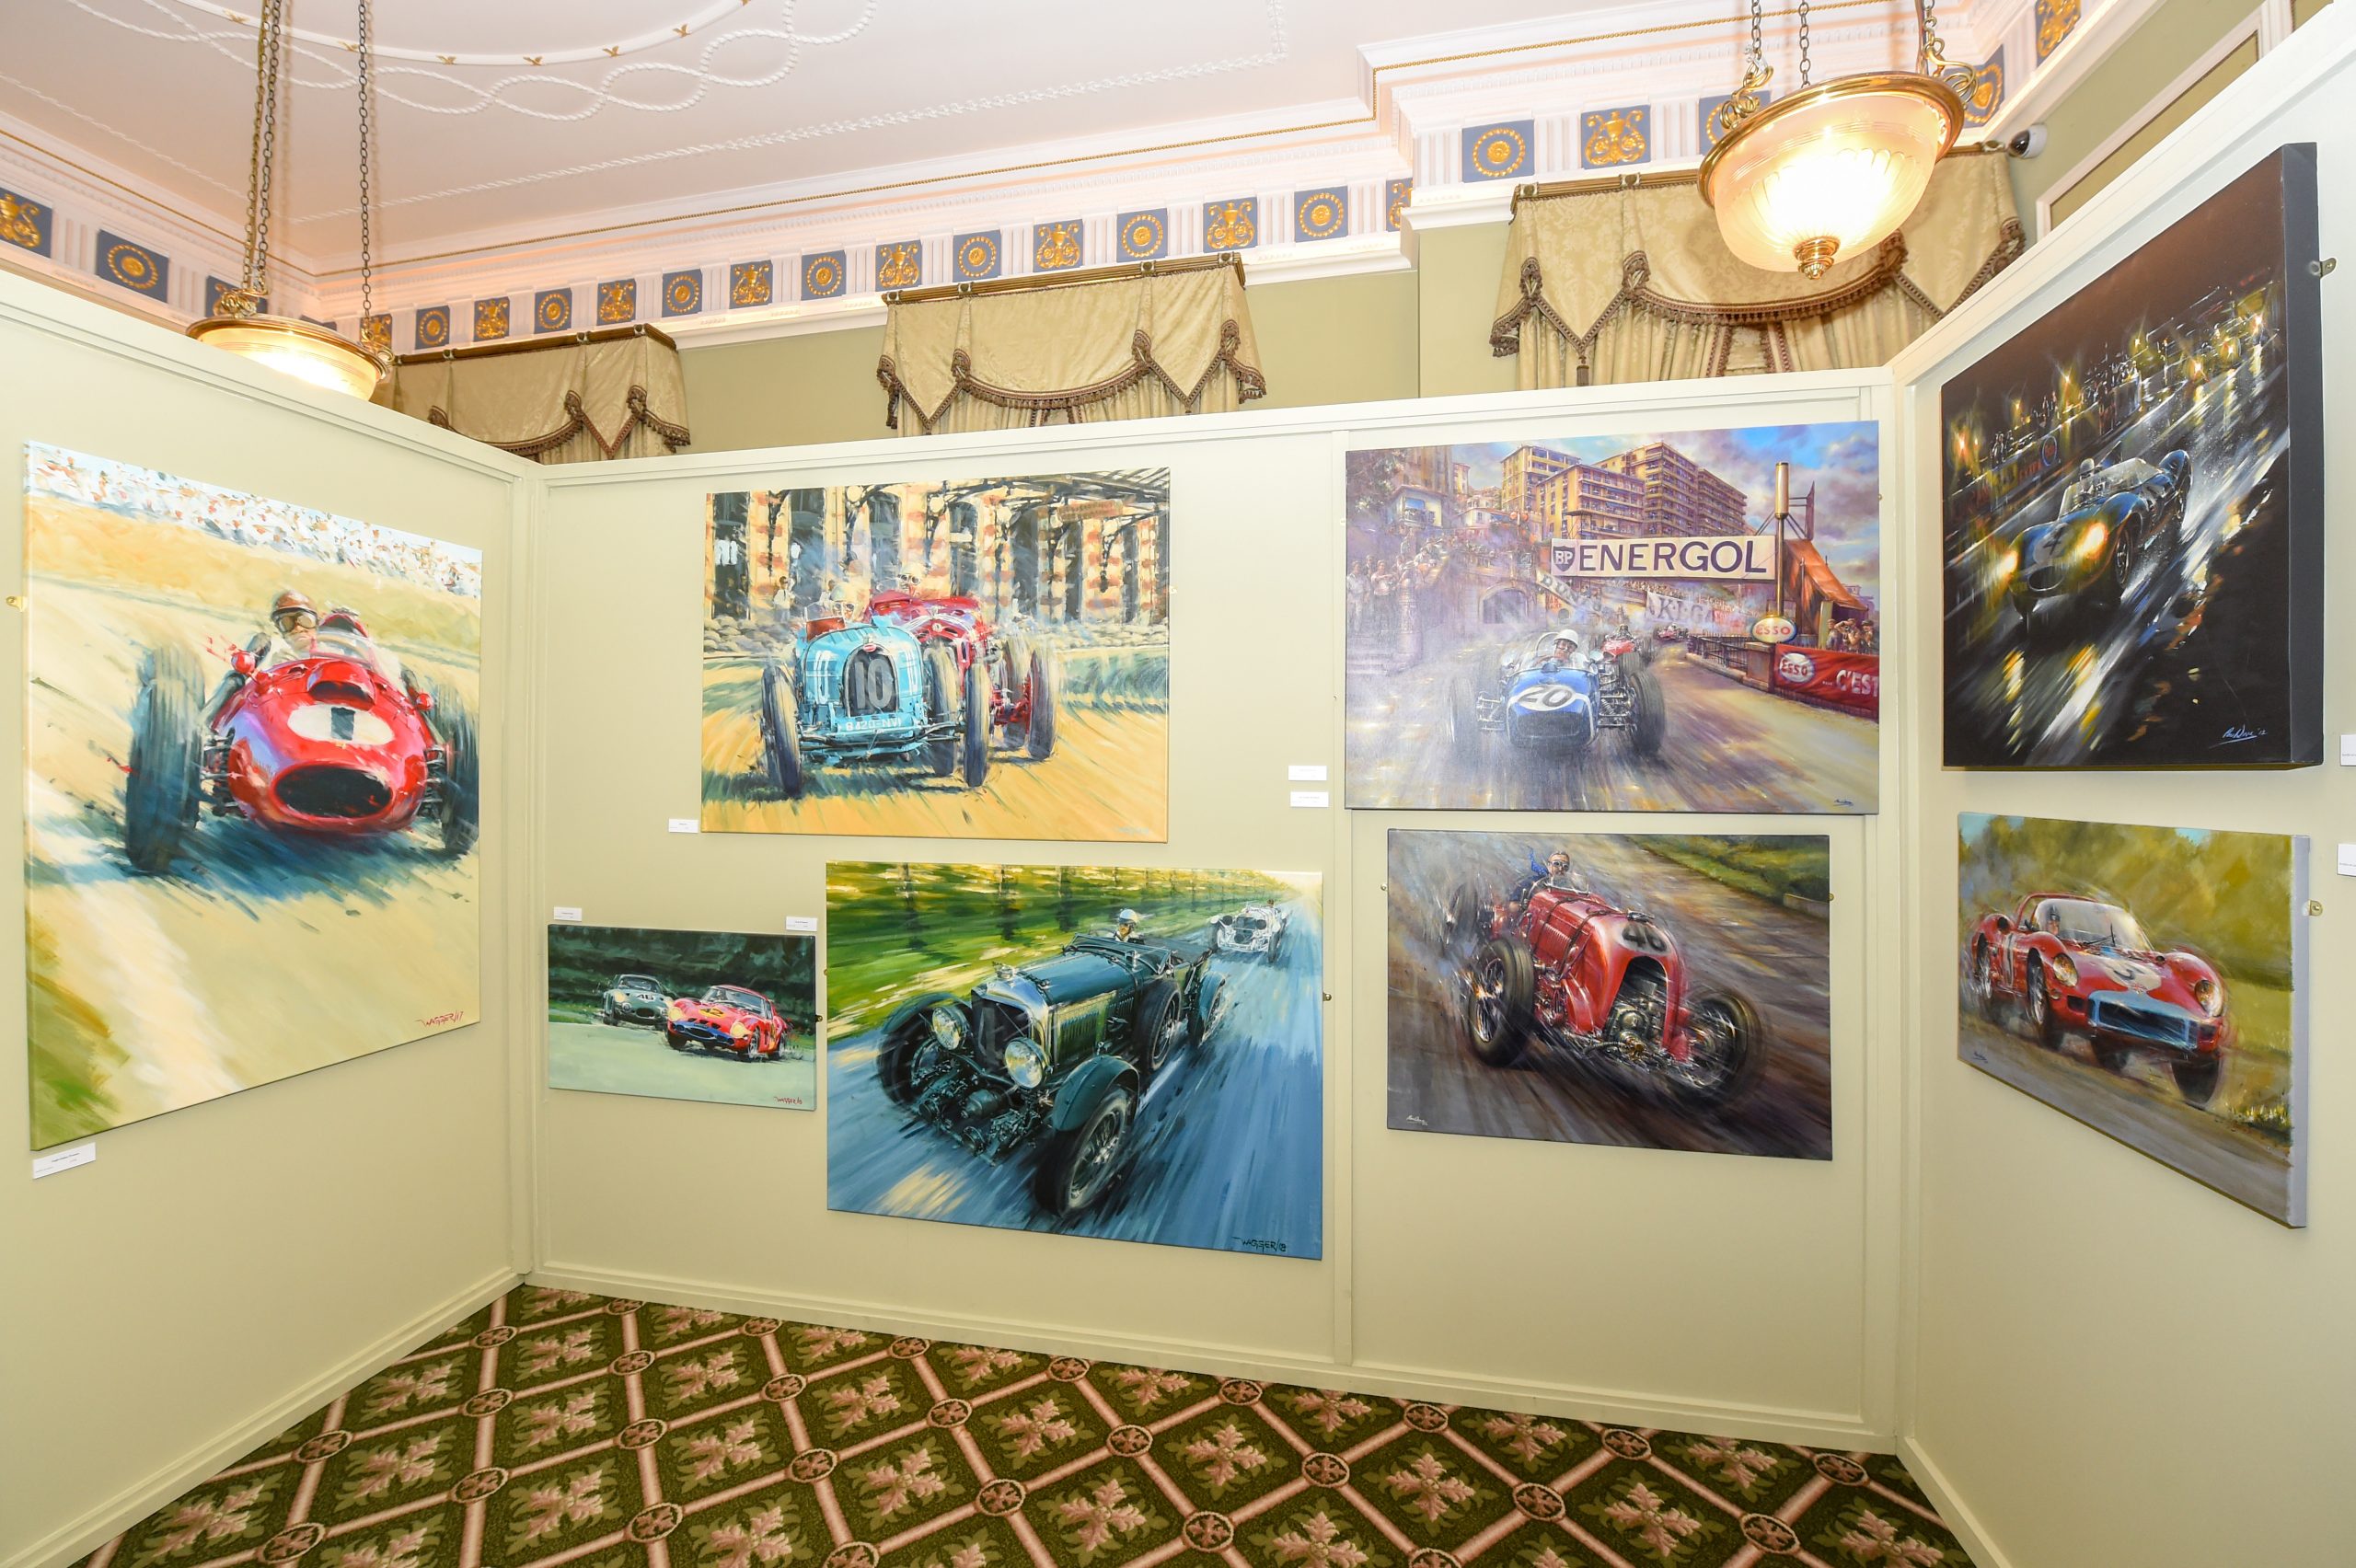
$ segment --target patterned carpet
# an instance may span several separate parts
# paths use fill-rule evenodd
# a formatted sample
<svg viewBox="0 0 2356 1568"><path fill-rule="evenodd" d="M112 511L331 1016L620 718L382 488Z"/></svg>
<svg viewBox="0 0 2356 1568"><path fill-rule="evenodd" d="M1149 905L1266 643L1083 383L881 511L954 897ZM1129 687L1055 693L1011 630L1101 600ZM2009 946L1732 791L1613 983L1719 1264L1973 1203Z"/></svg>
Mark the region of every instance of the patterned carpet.
<svg viewBox="0 0 2356 1568"><path fill-rule="evenodd" d="M979 1568L1205 1562L1296 1568L1705 1568L1800 1564L1815 1568L1958 1568L1969 1560L1895 1458L1618 1427L930 1342L524 1286L385 1370L82 1561L91 1568L186 1568L248 1563L329 1568Z"/></svg>

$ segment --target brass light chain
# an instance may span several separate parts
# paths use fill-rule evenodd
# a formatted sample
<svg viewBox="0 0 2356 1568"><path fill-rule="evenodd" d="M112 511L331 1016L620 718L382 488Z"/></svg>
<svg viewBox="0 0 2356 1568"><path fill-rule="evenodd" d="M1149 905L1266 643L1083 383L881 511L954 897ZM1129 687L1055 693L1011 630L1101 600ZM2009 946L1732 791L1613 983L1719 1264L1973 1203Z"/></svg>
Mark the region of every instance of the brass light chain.
<svg viewBox="0 0 2356 1568"><path fill-rule="evenodd" d="M1801 87L1805 88L1810 84L1811 75L1809 20L1809 7L1807 0L1798 0L1797 8L1799 69Z"/></svg>
<svg viewBox="0 0 2356 1568"><path fill-rule="evenodd" d="M1935 0L1917 0L1918 18L1921 29L1920 68L1923 73L1944 81L1960 95L1969 91L1973 74L1969 66L1946 61L1937 31L1935 15Z"/></svg>
<svg viewBox="0 0 2356 1568"><path fill-rule="evenodd" d="M283 0L264 0L257 22L257 100L249 164L247 242L242 292L250 296L242 314L255 310L266 291L272 194L280 56L283 52Z"/></svg>
<svg viewBox="0 0 2356 1568"><path fill-rule="evenodd" d="M1750 7L1748 67L1750 72L1756 73L1764 65L1761 0L1751 0Z"/></svg>
<svg viewBox="0 0 2356 1568"><path fill-rule="evenodd" d="M373 299L371 144L373 139L372 112L372 49L370 0L359 0L357 14L358 158L361 279L360 327L354 337L364 343Z"/></svg>

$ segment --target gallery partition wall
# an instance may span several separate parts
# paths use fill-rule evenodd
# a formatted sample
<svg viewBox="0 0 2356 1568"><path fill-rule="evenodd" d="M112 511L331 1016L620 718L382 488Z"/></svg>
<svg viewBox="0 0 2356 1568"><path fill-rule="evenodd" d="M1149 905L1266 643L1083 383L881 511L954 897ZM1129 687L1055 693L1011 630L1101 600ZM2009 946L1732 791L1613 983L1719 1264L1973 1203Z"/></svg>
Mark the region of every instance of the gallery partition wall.
<svg viewBox="0 0 2356 1568"><path fill-rule="evenodd" d="M2339 296L2356 17L2326 13L1885 371L1375 404L537 469L370 407L335 405L121 317L0 277L0 437L34 454L0 503L27 561L9 800L29 826L20 879L28 1147L101 1125L95 1159L0 1194L0 1566L64 1562L518 1282L1253 1378L1856 1448L1895 1445L1984 1563L2337 1562L2350 1389L2350 1076L2331 1026L2354 1003L2332 846L2351 836L2333 736L2356 728L2336 646L2318 698L2308 622L2356 592L2347 550L2302 556L2356 475L2318 456L2315 404L2356 374L2356 328ZM387 650L436 679L434 811L451 800L449 691L470 692L478 825L291 904L218 848L241 824L189 817L168 848L129 822L146 640L192 592L219 592L208 672L269 657L273 574L182 582L97 513L202 514L216 490L413 543L438 588L481 581L463 638ZM479 996L404 1020L307 1001L235 1042L175 1029L215 988L267 986L283 950L395 969L384 917L422 886L478 917ZM2322 232L2272 197L2210 281L2177 226L2313 147ZM2226 643L2285 670L2283 733L2211 677ZM330 689L306 723L358 731L357 703ZM2278 747L2245 770L2195 754Z"/></svg>

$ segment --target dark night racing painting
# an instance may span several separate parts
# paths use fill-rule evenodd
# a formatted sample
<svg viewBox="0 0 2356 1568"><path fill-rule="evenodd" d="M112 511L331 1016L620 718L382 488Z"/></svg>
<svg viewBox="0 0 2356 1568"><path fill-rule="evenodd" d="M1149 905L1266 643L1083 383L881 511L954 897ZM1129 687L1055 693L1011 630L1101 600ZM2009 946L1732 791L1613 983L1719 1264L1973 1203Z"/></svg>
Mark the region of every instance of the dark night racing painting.
<svg viewBox="0 0 2356 1568"><path fill-rule="evenodd" d="M1322 1255L1322 945L1318 876L1258 870L838 862L828 865L827 1199L830 1209L1309 1259Z"/></svg>
<svg viewBox="0 0 2356 1568"><path fill-rule="evenodd" d="M2316 179L2312 147L2283 147L1942 389L1945 567L1945 761L1951 767L2299 767L2321 761L2323 472Z"/></svg>
<svg viewBox="0 0 2356 1568"><path fill-rule="evenodd" d="M1345 804L1361 809L1622 810L1846 813L1877 809L1880 641L1878 427L1867 421L1357 450L1347 454Z"/></svg>
<svg viewBox="0 0 2356 1568"><path fill-rule="evenodd" d="M1395 1129L1811 1159L1831 1158L1829 966L1829 840L1823 836L1498 833L1392 830L1389 836L1388 1124Z"/></svg>
<svg viewBox="0 0 2356 1568"><path fill-rule="evenodd" d="M2306 840L2284 836L1966 813L1959 822L1958 1052L1965 1061L2227 1195L2291 1226L2305 1224Z"/></svg>

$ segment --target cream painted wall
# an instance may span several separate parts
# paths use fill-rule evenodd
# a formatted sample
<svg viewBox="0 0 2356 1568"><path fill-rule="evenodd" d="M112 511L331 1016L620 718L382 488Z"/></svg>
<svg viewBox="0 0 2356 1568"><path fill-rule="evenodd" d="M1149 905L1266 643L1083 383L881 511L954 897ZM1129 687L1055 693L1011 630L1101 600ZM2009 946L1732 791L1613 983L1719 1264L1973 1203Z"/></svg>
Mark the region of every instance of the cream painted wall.
<svg viewBox="0 0 2356 1568"><path fill-rule="evenodd" d="M2017 1568L2132 1564L2137 1568L2345 1568L2356 1556L2346 1510L2346 1464L2356 1449L2356 1163L2347 1158L2356 1092L2346 1020L2355 1010L2356 884L2332 874L2336 843L2356 837L2348 775L2336 765L2281 773L2075 774L1943 771L1934 726L1923 722L1906 744L1907 971L1913 1009L1911 1322L1906 1352L1909 1459L1992 1549L1976 1560ZM2313 923L2310 1228L2290 1231L1957 1060L1956 813L1964 810L2307 834L2311 881L2324 911ZM2356 160L2356 15L2335 6L2228 93L1892 368L1918 386L1908 432L1923 460L1905 502L1920 538L1936 536L1937 387L2285 141L2319 143L2324 256L2356 256L2356 225L2335 175ZM2327 460L2327 609L2335 616L2324 699L2327 756L2356 722L2345 617L2356 596L2356 554L2344 522L2356 509L2356 466L2336 444ZM2343 268L2322 284L2327 431L2343 430L2356 377L2356 328ZM1934 626L1943 600L1928 571L1911 584L1916 626ZM1910 698L1927 716L1938 702L1927 651Z"/></svg>
<svg viewBox="0 0 2356 1568"><path fill-rule="evenodd" d="M1893 1433L1897 999L1883 830L1866 820L1713 818L1713 829L1830 832L1836 847L1835 1159L1819 1164L1396 1133L1385 1129L1381 859L1388 826L1444 820L1290 809L1285 764L1338 761L1339 452L1353 442L1549 438L1596 431L1872 417L1885 399L1875 374L1265 413L551 472L543 612L545 905L582 905L589 921L778 929L788 915L820 914L826 858L1084 860L1316 870L1327 877L1328 1250L1314 1262L826 1213L824 1116L549 1090L540 1110L544 1279L668 1299L737 1304L778 1314L1318 1381L1774 1436L1861 1442ZM702 499L710 490L1164 463L1175 472L1177 599L1171 841L1118 852L1084 845L669 835L667 819L697 813ZM1512 826L1628 831L1640 818L1516 816ZM616 711L642 715L627 746L613 744Z"/></svg>
<svg viewBox="0 0 2356 1568"><path fill-rule="evenodd" d="M1510 391L1517 386L1517 360L1494 356L1488 341L1507 253L1509 225L1498 223L1437 229L1416 236L1421 395L1427 397Z"/></svg>
<svg viewBox="0 0 2356 1568"><path fill-rule="evenodd" d="M1269 396L1253 408L1281 409L1415 397L1418 393L1417 278L1409 271L1256 285L1246 293L1269 386Z"/></svg>
<svg viewBox="0 0 2356 1568"><path fill-rule="evenodd" d="M510 1092L519 955L506 936L508 900L522 891L515 744L492 744L485 760L482 1023L99 1136L95 1164L30 1181L22 966L0 975L0 1149L13 1150L0 1193L0 1565L64 1562L477 1305L528 1266L519 1097ZM22 443L36 439L482 547L493 595L485 620L483 733L518 733L514 590L531 467L376 409L344 404L147 325L13 277L0 281L0 574L22 591ZM19 824L24 805L22 619L10 608L9 677L0 690L0 818ZM15 825L0 894L0 949L24 950L23 863ZM333 1028L334 1020L287 1019L287 1029Z"/></svg>

